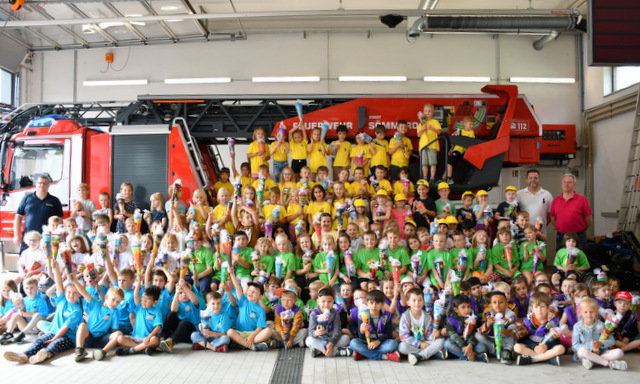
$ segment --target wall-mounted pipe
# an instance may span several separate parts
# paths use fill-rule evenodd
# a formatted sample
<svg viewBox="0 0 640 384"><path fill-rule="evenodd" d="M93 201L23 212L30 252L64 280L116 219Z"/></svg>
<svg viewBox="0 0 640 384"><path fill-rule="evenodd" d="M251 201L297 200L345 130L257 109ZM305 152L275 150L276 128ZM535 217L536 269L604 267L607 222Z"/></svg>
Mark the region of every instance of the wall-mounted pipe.
<svg viewBox="0 0 640 384"><path fill-rule="evenodd" d="M461 16L457 17L447 16L428 15L416 20L407 33L411 37L418 37L421 32L428 32L434 30L461 31L503 30L518 30L522 29L531 30L574 30L586 32L586 22L578 16L570 15L542 17L512 16L490 16L486 17L482 16Z"/></svg>

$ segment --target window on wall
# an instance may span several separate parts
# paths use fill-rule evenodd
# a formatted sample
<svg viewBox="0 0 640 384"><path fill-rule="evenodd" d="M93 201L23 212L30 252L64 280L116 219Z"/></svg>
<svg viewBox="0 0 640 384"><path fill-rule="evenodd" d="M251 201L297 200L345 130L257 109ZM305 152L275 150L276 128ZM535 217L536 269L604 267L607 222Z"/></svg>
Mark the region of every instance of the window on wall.
<svg viewBox="0 0 640 384"><path fill-rule="evenodd" d="M2 69L0 69L0 103L17 106L17 76L12 73Z"/></svg>
<svg viewBox="0 0 640 384"><path fill-rule="evenodd" d="M623 67L608 67L604 68L604 94L606 95L628 87L632 85L640 83L640 66L625 66Z"/></svg>

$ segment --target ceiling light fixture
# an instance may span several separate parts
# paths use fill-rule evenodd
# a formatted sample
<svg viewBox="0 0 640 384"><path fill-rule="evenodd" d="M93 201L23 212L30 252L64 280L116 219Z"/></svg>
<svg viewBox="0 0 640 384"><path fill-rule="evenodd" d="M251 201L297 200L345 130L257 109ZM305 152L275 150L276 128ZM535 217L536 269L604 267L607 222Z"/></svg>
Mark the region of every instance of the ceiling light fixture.
<svg viewBox="0 0 640 384"><path fill-rule="evenodd" d="M509 81L513 83L545 83L566 84L571 84L575 83L575 78L553 77L509 77Z"/></svg>
<svg viewBox="0 0 640 384"><path fill-rule="evenodd" d="M272 76L270 77L252 77L252 82L257 83L269 83L290 82L320 82L320 76Z"/></svg>
<svg viewBox="0 0 640 384"><path fill-rule="evenodd" d="M174 5L165 5L167 6L162 6L160 9L163 11L172 11L177 10L181 7L180 6Z"/></svg>
<svg viewBox="0 0 640 384"><path fill-rule="evenodd" d="M83 86L110 86L133 85L148 85L148 79L135 79L133 80L113 80L91 81L83 81Z"/></svg>
<svg viewBox="0 0 640 384"><path fill-rule="evenodd" d="M206 84L227 83L231 83L231 77L212 77L210 78L169 78L164 80L164 84Z"/></svg>
<svg viewBox="0 0 640 384"><path fill-rule="evenodd" d="M406 82L408 77L404 76L339 76L338 80L342 82Z"/></svg>
<svg viewBox="0 0 640 384"><path fill-rule="evenodd" d="M474 82L487 83L491 81L490 77L486 76L480 76L476 77L468 76L424 76L423 81L426 82Z"/></svg>

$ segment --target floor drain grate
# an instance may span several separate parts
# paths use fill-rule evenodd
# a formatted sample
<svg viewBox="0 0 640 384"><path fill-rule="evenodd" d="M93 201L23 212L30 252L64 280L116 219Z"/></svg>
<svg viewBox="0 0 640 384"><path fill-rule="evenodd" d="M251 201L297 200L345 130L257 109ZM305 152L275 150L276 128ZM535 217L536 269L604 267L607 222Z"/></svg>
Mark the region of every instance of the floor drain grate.
<svg viewBox="0 0 640 384"><path fill-rule="evenodd" d="M307 348L292 348L290 349L281 349L279 353L278 358L273 370L270 381L271 384L301 384L302 372L304 357Z"/></svg>

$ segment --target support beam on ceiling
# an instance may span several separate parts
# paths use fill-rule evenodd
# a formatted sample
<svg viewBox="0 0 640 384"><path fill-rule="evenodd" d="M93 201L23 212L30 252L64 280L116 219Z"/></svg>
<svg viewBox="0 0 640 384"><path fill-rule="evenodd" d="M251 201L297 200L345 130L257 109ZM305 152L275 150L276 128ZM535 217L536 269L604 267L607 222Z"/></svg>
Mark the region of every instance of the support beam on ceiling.
<svg viewBox="0 0 640 384"><path fill-rule="evenodd" d="M161 19L157 20L160 25L168 36L175 42L179 41L179 38L175 34L168 26L165 22L168 18L166 17L161 17ZM141 0L140 3L153 17L160 17L155 10L154 10L149 1L145 0ZM182 14L178 17L185 20L185 18ZM134 18L129 18L129 21L137 21L132 19ZM175 15L171 18L175 19L176 17ZM194 16L193 14L189 16ZM194 15L197 16L199 15Z"/></svg>
<svg viewBox="0 0 640 384"><path fill-rule="evenodd" d="M146 44L147 42L147 37L143 34L133 25L129 22L125 22L124 25L128 30L137 36L142 44ZM104 4L112 13L118 17L126 17L110 2L105 2Z"/></svg>
<svg viewBox="0 0 640 384"><path fill-rule="evenodd" d="M98 26L98 24L93 23L89 25L91 25L95 31L108 40L115 46L118 46L118 40L116 39L103 29ZM69 8L76 14L84 18L90 17L87 15L74 4L72 3L66 3L65 5Z"/></svg>
<svg viewBox="0 0 640 384"><path fill-rule="evenodd" d="M205 39L208 40L209 31L202 21L203 20L195 19L194 22L196 26ZM192 15L197 14L197 13L191 4L189 0L181 0L182 3L187 12L188 13Z"/></svg>

